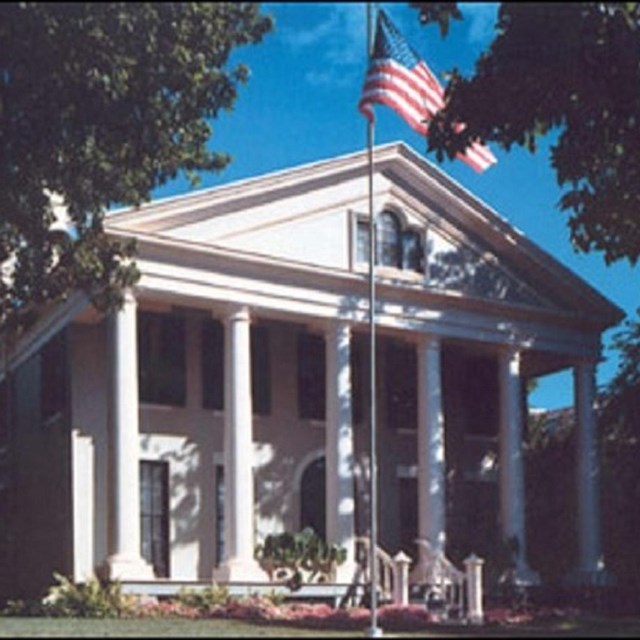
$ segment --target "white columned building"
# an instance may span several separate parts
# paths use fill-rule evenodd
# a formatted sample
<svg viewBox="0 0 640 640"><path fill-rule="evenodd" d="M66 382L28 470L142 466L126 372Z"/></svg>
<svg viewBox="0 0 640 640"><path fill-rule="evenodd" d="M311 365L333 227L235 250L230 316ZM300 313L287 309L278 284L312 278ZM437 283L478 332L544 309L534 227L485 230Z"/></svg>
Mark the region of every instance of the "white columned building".
<svg viewBox="0 0 640 640"><path fill-rule="evenodd" d="M577 516L578 528L578 548L579 552L577 574L578 580L590 582L598 579L598 574L602 574L604 567L602 560L600 508L599 499L599 466L594 407L595 399L595 362L583 361L574 366L574 380L576 431Z"/></svg>
<svg viewBox="0 0 640 640"><path fill-rule="evenodd" d="M265 581L265 575L254 558L254 500L251 375L250 314L246 305L231 308L225 319L225 367L224 454L225 492L224 515L225 537L225 558L220 568L214 572L215 579L222 581Z"/></svg>
<svg viewBox="0 0 640 640"><path fill-rule="evenodd" d="M525 503L524 468L522 450L523 425L522 398L522 384L520 372L520 352L514 348L502 348L499 353L499 388L500 424L499 428L500 446L499 478L500 492L500 517L503 540L510 542L515 539L517 545L514 580L521 584L539 584L539 576L528 567L526 552Z"/></svg>
<svg viewBox="0 0 640 640"><path fill-rule="evenodd" d="M421 539L427 540L435 553L444 553L446 540L445 489L445 441L441 373L441 344L439 338L428 336L418 343L418 464L418 534Z"/></svg>
<svg viewBox="0 0 640 640"><path fill-rule="evenodd" d="M107 559L107 570L110 579L130 580L154 579L152 567L141 558L139 468L139 426L137 320L137 303L132 291L125 291L123 307L109 316L110 387L111 405L111 470L113 482L111 496L112 525L111 554Z"/></svg>
<svg viewBox="0 0 640 640"><path fill-rule="evenodd" d="M326 531L327 543L344 546L347 551L346 561L337 568L337 581L342 582L351 582L355 569L355 506L353 473L354 451L351 398L350 327L346 322L337 321L331 324L326 334Z"/></svg>

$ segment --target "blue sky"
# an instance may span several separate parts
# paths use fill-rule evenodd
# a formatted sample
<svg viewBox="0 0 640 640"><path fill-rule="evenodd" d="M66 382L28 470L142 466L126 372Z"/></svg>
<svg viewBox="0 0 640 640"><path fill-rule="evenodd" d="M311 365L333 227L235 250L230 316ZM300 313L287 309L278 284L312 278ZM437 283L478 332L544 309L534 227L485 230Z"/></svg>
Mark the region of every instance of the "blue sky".
<svg viewBox="0 0 640 640"><path fill-rule="evenodd" d="M201 187L209 187L366 148L366 121L356 108L366 67L366 3L263 3L263 12L273 15L277 27L259 45L240 48L232 55L232 62L245 62L252 71L248 84L241 87L234 112L220 116L213 124L212 148L230 153L234 161L222 173L203 176ZM577 254L570 244L566 215L556 207L562 192L549 165L549 141L544 141L535 155L515 147L508 155L492 146L499 163L480 176L459 161L441 163L440 168L506 218L510 223L609 298L633 318L640 304L637 283L638 269L621 262L606 268L601 253ZM454 23L446 40L441 39L437 25L420 26L417 13L405 3L380 3L412 46L437 75L456 66L464 73L471 73L476 58L492 39L497 7L494 3L462 3L464 21ZM426 142L389 108L376 107L375 144L400 140L424 155ZM532 405L553 408L572 404L572 383L569 371L544 378L531 399ZM616 371L616 353L608 348L614 330L604 334L604 362L598 367L598 384L606 383ZM155 198L187 192L190 186L180 178L153 193ZM435 157L427 155L435 164Z"/></svg>

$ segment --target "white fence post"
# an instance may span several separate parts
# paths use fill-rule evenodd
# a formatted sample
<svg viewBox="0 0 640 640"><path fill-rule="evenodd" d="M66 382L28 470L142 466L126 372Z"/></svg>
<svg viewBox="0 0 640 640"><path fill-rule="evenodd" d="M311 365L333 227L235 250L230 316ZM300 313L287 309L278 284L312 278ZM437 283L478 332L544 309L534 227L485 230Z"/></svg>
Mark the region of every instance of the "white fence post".
<svg viewBox="0 0 640 640"><path fill-rule="evenodd" d="M480 625L484 624L483 599L482 572L484 561L472 553L464 562L466 570L467 593L468 611L468 620L470 624Z"/></svg>
<svg viewBox="0 0 640 640"><path fill-rule="evenodd" d="M406 606L409 602L409 567L412 561L404 552L399 551L393 559L394 563L394 573L393 600L395 605Z"/></svg>

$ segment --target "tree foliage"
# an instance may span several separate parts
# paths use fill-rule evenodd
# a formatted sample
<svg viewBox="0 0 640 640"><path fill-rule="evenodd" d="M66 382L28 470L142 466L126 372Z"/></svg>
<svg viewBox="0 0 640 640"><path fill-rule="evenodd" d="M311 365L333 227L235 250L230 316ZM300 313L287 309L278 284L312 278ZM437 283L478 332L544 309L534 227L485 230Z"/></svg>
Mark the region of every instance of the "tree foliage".
<svg viewBox="0 0 640 640"><path fill-rule="evenodd" d="M604 544L608 566L621 583L637 589L640 585L640 550L637 543L640 532L640 466L638 462L640 455L640 316L626 321L625 326L613 337L613 346L619 353L619 362L616 374L603 390L598 422L601 443L603 495L603 518L607 525L604 531Z"/></svg>
<svg viewBox="0 0 640 640"><path fill-rule="evenodd" d="M567 188L558 205L567 212L572 242L577 249L603 251L606 263L626 258L634 265L640 255L640 87L640 3L628 3L502 3L499 8L495 39L477 61L474 74L467 78L454 68L447 89L447 105L430 126L428 148L435 149L439 160L446 154L451 158L473 138L494 142L507 151L515 144L535 151L539 138L554 129L560 135L551 150L551 160L559 185ZM418 10L422 24L438 22L443 37L447 33L450 20L462 18L457 3L410 3ZM462 131L456 131L454 124L462 122L468 126Z"/></svg>
<svg viewBox="0 0 640 640"><path fill-rule="evenodd" d="M231 158L206 147L212 132L210 121L233 107L239 84L246 82L250 71L242 63L229 69L229 56L238 45L257 43L273 27L270 17L260 14L256 3L13 3L0 4L0 266L0 327L25 323L47 304L65 299L76 288L86 291L98 308L105 309L121 301L121 288L137 281L133 245L109 240L102 231L105 211L114 204L137 205L149 199L151 190L183 172L196 184L199 171L222 170ZM59 213L66 209L67 232L60 231ZM51 201L60 200L57 213Z"/></svg>

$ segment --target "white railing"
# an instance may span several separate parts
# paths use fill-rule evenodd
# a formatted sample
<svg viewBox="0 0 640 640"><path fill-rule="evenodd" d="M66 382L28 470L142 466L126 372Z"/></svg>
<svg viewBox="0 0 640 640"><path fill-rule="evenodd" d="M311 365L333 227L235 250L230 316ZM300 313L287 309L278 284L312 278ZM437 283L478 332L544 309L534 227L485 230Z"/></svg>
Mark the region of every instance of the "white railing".
<svg viewBox="0 0 640 640"><path fill-rule="evenodd" d="M465 571L458 570L446 557L442 551L435 551L426 539L416 539L419 553L417 562L408 580L410 586L423 588L422 597L427 608L433 615L435 620L446 621L458 620L473 624L484 624L482 584L482 570L483 560L472 555L464 561ZM391 602L400 605L406 605L408 601L407 576L410 559L401 552L394 559L378 546L375 553L377 574L377 589L380 604ZM366 537L356 537L356 556L358 571L354 583L368 586L370 582L370 539Z"/></svg>
<svg viewBox="0 0 640 640"><path fill-rule="evenodd" d="M424 598L428 608L435 613L440 612L444 618L464 618L465 611L466 574L455 567L446 557L442 551L435 551L426 539L417 539L416 543L418 547L418 560L412 572L410 579L410 585L424 587Z"/></svg>
<svg viewBox="0 0 640 640"><path fill-rule="evenodd" d="M396 581L395 570L395 564L392 558L382 549L378 546L375 553L377 576L377 586L380 602L393 602L394 586ZM359 580L361 584L370 584L370 551L371 543L368 537L361 536L356 538L356 559L359 569Z"/></svg>

